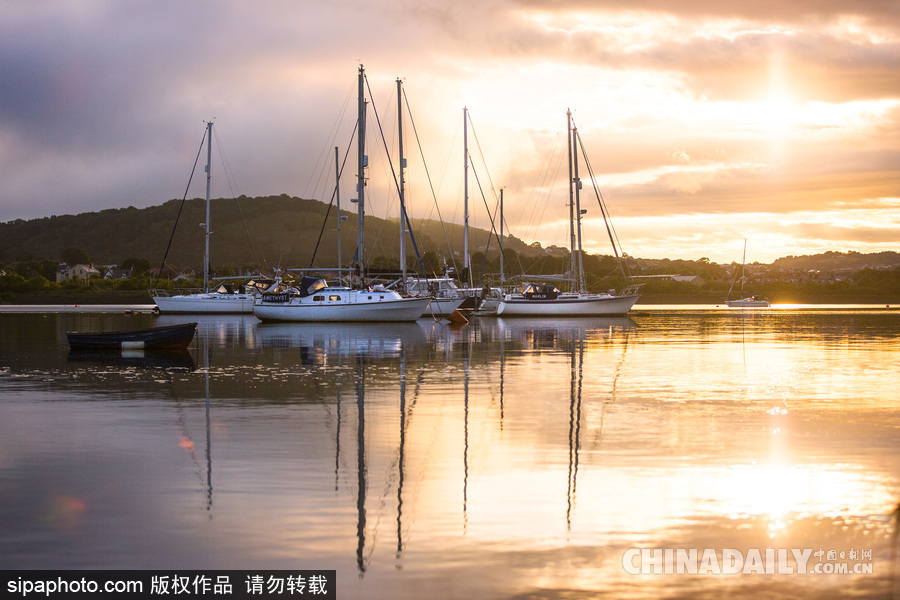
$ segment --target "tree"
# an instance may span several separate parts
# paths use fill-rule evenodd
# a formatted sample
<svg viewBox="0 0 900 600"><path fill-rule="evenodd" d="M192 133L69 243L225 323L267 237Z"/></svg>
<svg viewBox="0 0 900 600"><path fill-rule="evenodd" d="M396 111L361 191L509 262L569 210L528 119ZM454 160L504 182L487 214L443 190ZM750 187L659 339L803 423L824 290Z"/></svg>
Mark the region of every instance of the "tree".
<svg viewBox="0 0 900 600"><path fill-rule="evenodd" d="M149 261L139 258L127 258L122 262L121 267L123 269L133 268L133 275L141 275L147 272L151 267Z"/></svg>
<svg viewBox="0 0 900 600"><path fill-rule="evenodd" d="M77 247L68 247L60 250L60 257L61 261L69 265L86 264L91 264L91 259L87 252Z"/></svg>

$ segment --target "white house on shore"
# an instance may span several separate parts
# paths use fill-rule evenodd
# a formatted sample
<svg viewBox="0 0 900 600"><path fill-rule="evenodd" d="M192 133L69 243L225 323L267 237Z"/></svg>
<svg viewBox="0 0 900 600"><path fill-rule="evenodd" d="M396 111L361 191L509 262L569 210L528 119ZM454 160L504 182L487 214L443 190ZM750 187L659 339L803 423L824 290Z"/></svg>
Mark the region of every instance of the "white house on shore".
<svg viewBox="0 0 900 600"><path fill-rule="evenodd" d="M56 275L56 282L59 283L72 280L80 279L85 281L93 277L100 277L103 275L92 265L80 264L72 266L63 263L57 268Z"/></svg>

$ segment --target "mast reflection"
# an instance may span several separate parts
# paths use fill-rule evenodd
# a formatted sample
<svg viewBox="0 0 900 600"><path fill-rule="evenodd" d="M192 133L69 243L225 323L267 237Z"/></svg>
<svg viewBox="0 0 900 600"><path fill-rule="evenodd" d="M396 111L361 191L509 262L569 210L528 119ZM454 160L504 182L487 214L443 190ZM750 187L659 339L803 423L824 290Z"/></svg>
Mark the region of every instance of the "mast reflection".
<svg viewBox="0 0 900 600"><path fill-rule="evenodd" d="M365 573L366 567L364 556L366 529L366 511L367 473L365 451L365 359L361 355L356 357L356 384L358 417L357 421L357 484L358 488L357 503L358 518L357 523L357 566L361 577Z"/></svg>
<svg viewBox="0 0 900 600"><path fill-rule="evenodd" d="M571 531L571 518L576 496L582 411L583 366L584 360L584 340L582 336L571 346L571 370L569 420L569 459L566 522L568 531Z"/></svg>

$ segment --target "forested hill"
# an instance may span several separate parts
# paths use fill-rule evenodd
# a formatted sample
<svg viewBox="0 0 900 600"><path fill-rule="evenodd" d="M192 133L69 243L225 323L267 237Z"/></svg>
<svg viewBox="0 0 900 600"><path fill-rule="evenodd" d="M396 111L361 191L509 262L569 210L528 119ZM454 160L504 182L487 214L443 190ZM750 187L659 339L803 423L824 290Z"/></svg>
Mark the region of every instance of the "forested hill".
<svg viewBox="0 0 900 600"><path fill-rule="evenodd" d="M843 270L856 271L865 268L900 266L900 255L896 252L887 251L878 253L864 254L856 252L841 253L837 252L826 252L822 254L802 256L789 256L780 258L773 262L771 266L786 269L797 269L827 271L839 271Z"/></svg>
<svg viewBox="0 0 900 600"><path fill-rule="evenodd" d="M178 217L178 223L166 263L176 268L192 267L200 270L204 251L204 231L199 225L205 221L205 200L197 198L186 201L172 200L160 205L142 209L132 207L72 215L55 216L26 221L18 220L0 224L0 263L34 259L60 260L66 248L81 248L95 264L121 264L128 258L142 259L157 267L161 263ZM211 201L211 262L214 266L239 265L266 269L309 266L329 206L321 202L282 195L274 197L217 199ZM463 244L462 226L412 219L415 239L421 253L433 252L440 256L449 256L447 238L456 252L461 252ZM367 262L379 257L399 257L399 222L366 216L366 233ZM333 208L322 235L315 266L335 265L337 254L336 217ZM357 238L357 218L355 212L341 211L349 218L341 225L342 259L347 264L354 254ZM470 227L470 249L476 249L488 243L488 232ZM506 238L506 247L526 255L534 250L516 238ZM490 245L493 250L497 245L495 238ZM415 254L408 243L408 254Z"/></svg>

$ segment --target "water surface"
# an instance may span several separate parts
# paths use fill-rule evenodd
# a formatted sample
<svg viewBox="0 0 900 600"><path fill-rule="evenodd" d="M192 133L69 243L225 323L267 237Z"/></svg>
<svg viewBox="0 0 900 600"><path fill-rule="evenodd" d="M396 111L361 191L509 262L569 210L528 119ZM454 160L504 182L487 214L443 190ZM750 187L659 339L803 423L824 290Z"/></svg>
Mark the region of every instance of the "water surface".
<svg viewBox="0 0 900 600"><path fill-rule="evenodd" d="M683 308L635 310L629 318L538 321L479 318L457 329L427 319L411 325L263 324L251 316L183 317L84 312L0 314L0 569L337 569L340 598L401 598L760 597L890 597L897 544L894 510L900 500L900 346L900 312L875 308L791 309L741 312ZM623 566L623 555L631 548L733 549L806 548L837 554L871 550L871 574L631 575ZM135 328L198 319L196 342L184 355L70 353L65 331Z"/></svg>

